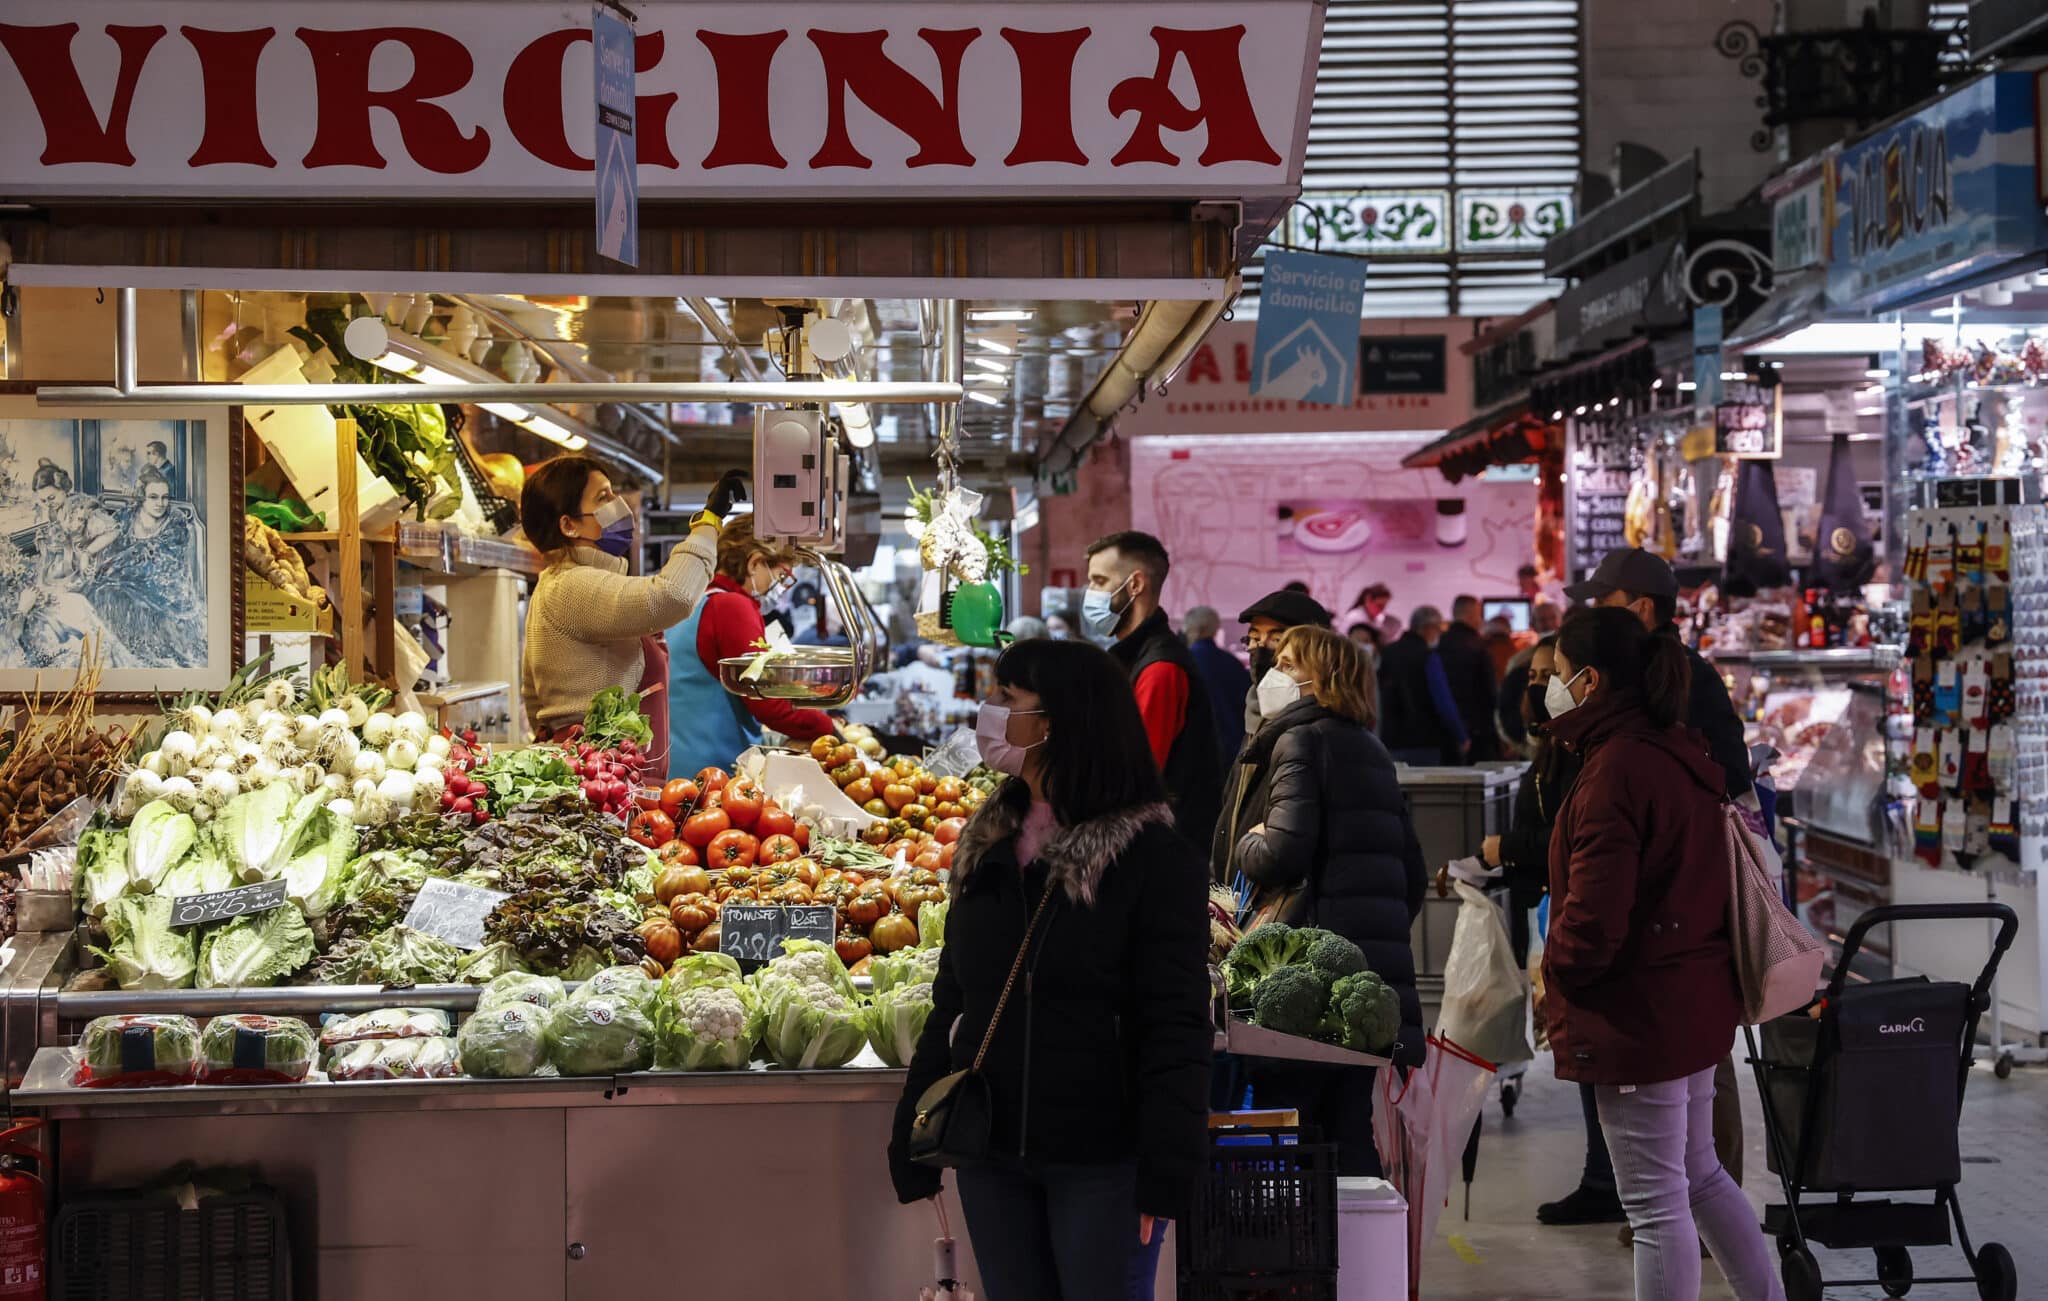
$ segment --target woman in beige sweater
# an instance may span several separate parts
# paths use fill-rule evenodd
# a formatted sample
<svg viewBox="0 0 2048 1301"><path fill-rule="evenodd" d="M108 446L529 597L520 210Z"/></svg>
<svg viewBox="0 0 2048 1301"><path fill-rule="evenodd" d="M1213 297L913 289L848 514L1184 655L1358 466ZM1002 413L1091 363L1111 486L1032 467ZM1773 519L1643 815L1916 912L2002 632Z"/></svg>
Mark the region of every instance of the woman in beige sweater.
<svg viewBox="0 0 2048 1301"><path fill-rule="evenodd" d="M636 577L628 573L634 526L632 510L615 491L600 461L572 454L548 461L528 478L521 497L522 526L528 538L548 560L529 601L522 667L522 694L529 721L538 737L554 738L582 722L593 696L612 686L641 694L654 736L651 772L666 772L668 654L662 633L691 614L708 586L714 567L722 515L746 495L745 476L734 470L722 478L688 534L658 573Z"/></svg>

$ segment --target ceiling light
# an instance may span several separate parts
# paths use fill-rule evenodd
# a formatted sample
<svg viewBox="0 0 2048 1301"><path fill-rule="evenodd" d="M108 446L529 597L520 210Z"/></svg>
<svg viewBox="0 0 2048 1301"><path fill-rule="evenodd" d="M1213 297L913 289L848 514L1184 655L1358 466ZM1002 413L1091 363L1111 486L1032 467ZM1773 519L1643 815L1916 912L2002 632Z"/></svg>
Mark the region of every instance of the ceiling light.
<svg viewBox="0 0 2048 1301"><path fill-rule="evenodd" d="M1720 378L1725 382L1730 381L1747 381L1750 377L1746 371L1723 371Z"/></svg>
<svg viewBox="0 0 2048 1301"><path fill-rule="evenodd" d="M1661 389L1664 382L1662 377L1654 378L1651 388L1653 391Z"/></svg>
<svg viewBox="0 0 2048 1301"><path fill-rule="evenodd" d="M1583 403L1574 409L1574 415L1581 416L1585 415L1588 409Z"/></svg>
<svg viewBox="0 0 2048 1301"><path fill-rule="evenodd" d="M1552 421L1563 420L1565 414L1562 409L1553 410Z"/></svg>
<svg viewBox="0 0 2048 1301"><path fill-rule="evenodd" d="M1879 367L1870 367L1864 373L1866 378L1877 379L1884 379L1889 377L1891 373L1888 369Z"/></svg>
<svg viewBox="0 0 2048 1301"><path fill-rule="evenodd" d="M1696 382L1688 380L1681 380L1677 386L1678 390L1682 392L1693 392L1697 391L1697 386Z"/></svg>
<svg viewBox="0 0 2048 1301"><path fill-rule="evenodd" d="M1963 309L1957 304L1949 304L1931 309L1928 315L1944 317L1958 317Z"/></svg>
<svg viewBox="0 0 2048 1301"><path fill-rule="evenodd" d="M963 377L963 383L973 384L977 383L994 386L1003 386L1007 385L1009 378L1006 374L976 371Z"/></svg>
<svg viewBox="0 0 2048 1301"><path fill-rule="evenodd" d="M1858 407L1855 412L1859 415L1877 415L1883 413L1883 407Z"/></svg>
<svg viewBox="0 0 2048 1301"><path fill-rule="evenodd" d="M971 359L974 365L984 370L1002 374L1008 373L1004 364L990 359L977 357Z"/></svg>
<svg viewBox="0 0 2048 1301"><path fill-rule="evenodd" d="M392 329L378 317L366 316L350 321L343 334L344 348L358 359L421 383L451 386L495 382L497 378L410 335ZM476 404L482 409L574 452L590 446L587 427L566 414L549 408L541 410L513 402L491 401ZM517 358L521 374L538 374L539 366L523 349ZM443 364L430 364L428 357Z"/></svg>
<svg viewBox="0 0 2048 1301"><path fill-rule="evenodd" d="M1602 412L1605 408L1605 403L1595 403L1592 408L1593 412L1597 413Z"/></svg>
<svg viewBox="0 0 2048 1301"><path fill-rule="evenodd" d="M509 403L484 402L478 404L480 408L514 424L520 424L532 418L534 414L529 408Z"/></svg>
<svg viewBox="0 0 2048 1301"><path fill-rule="evenodd" d="M1001 400L994 396L977 390L969 390L964 394L967 399L986 405L995 406L1001 405Z"/></svg>
<svg viewBox="0 0 2048 1301"><path fill-rule="evenodd" d="M837 404L837 408L846 431L848 441L854 448L865 448L873 445L875 437L871 414L864 403L853 402Z"/></svg>
<svg viewBox="0 0 2048 1301"><path fill-rule="evenodd" d="M993 339L985 337L978 337L975 341L978 346L986 350L1006 355L1013 351L1010 347Z"/></svg>
<svg viewBox="0 0 2048 1301"><path fill-rule="evenodd" d="M1033 313L1027 309L980 309L967 312L967 319L977 321L1024 321L1032 319Z"/></svg>

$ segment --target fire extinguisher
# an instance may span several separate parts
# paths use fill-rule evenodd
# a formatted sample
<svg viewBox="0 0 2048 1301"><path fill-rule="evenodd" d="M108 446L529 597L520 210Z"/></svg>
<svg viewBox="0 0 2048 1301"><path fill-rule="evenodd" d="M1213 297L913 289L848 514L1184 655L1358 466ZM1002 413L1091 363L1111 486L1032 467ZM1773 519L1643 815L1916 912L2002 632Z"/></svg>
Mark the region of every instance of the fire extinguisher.
<svg viewBox="0 0 2048 1301"><path fill-rule="evenodd" d="M44 1123L40 1120L24 1120L0 1132L0 1298L39 1301L47 1295L47 1267L46 1192L42 1173L46 1156L29 1137Z"/></svg>

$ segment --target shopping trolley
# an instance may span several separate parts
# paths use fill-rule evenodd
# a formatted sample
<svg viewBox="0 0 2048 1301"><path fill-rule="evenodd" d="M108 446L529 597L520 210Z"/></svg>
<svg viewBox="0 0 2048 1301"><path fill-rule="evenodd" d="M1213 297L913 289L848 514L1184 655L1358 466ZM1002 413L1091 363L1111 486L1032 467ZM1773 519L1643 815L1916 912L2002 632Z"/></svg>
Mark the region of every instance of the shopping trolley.
<svg viewBox="0 0 2048 1301"><path fill-rule="evenodd" d="M1973 1248L1956 1194L1961 1165L1958 1132L1962 1096L1972 1064L1975 1035L1998 964L2017 934L2018 918L2005 904L1879 906L1857 917L1815 1015L1796 1013L1763 1025L1761 1051L1755 1030L1744 1029L1762 1098L1770 1169L1781 1176L1787 1202L1766 1208L1765 1229L1778 1239L1787 1301L1819 1301L1825 1288L1878 1285L1890 1297L1905 1297L1916 1281L1908 1248L1959 1244L1972 1272L1965 1276L1921 1279L1922 1284L1974 1284L1983 1301L2017 1301L2017 1278L2011 1254L1995 1242ZM1973 985L1920 978L1848 985L1848 973L1868 931L1879 925L1930 920L1994 920L2000 924L1990 957ZM1824 1279L1809 1244L1836 1249L1870 1249L1875 1253L1876 1279ZM1870 1195L1932 1191L1932 1202L1902 1202ZM1803 1194L1825 1194L1827 1201L1801 1202Z"/></svg>

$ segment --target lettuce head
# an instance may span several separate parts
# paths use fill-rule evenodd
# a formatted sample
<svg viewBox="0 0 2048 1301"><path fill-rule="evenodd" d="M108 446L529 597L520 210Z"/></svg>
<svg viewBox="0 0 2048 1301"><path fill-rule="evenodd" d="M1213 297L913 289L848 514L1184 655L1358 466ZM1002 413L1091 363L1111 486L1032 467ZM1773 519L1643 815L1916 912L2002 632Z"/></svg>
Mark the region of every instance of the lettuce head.
<svg viewBox="0 0 2048 1301"><path fill-rule="evenodd" d="M933 1006L932 985L927 983L901 985L877 994L873 1001L860 1010L868 1042L887 1066L899 1068L908 1066Z"/></svg>
<svg viewBox="0 0 2048 1301"><path fill-rule="evenodd" d="M93 949L105 962L123 989L165 989L190 987L194 982L196 966L195 947L191 931L173 928L170 923L174 905L169 895L124 895L109 902L103 919L110 943L108 950Z"/></svg>
<svg viewBox="0 0 2048 1301"><path fill-rule="evenodd" d="M299 910L287 906L237 918L208 931L201 943L198 956L197 984L201 988L236 988L278 985L314 959L316 945L310 928Z"/></svg>

